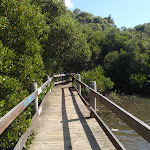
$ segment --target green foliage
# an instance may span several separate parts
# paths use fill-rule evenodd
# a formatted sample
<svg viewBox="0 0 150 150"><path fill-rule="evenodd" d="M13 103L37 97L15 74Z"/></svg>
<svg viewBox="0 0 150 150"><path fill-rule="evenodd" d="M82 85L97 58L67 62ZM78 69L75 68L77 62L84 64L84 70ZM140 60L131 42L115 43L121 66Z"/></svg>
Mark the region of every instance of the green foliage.
<svg viewBox="0 0 150 150"><path fill-rule="evenodd" d="M1 117L14 107L21 101L29 94L25 89L24 91L22 84L17 79L8 77L9 76L2 76L1 74L0 79L0 98L1 96L0 103L0 117ZM29 106L25 111L21 113L17 119L5 130L1 136L0 141L0 149L11 149L13 148L20 137L26 130L28 127L30 123L31 117L31 109Z"/></svg>
<svg viewBox="0 0 150 150"><path fill-rule="evenodd" d="M93 22L91 23L86 22L86 24L81 23L83 27L83 31L86 35L86 38L92 54L90 62L88 64L89 68L92 68L100 64L103 65L106 72L106 75L111 77L111 78L115 83L115 88L123 92L127 92L136 91L133 89L138 89L139 85L134 82L131 81L131 74L136 74L141 73L146 75L144 76L148 76L150 73L149 54L150 47L149 28L149 24L144 24L141 30L141 26L138 26L133 29L130 29L122 28L122 30L116 28L112 19L111 16L109 16L104 18L98 17L94 17ZM146 79L145 83L143 83L142 87L145 88L148 84L148 79Z"/></svg>
<svg viewBox="0 0 150 150"><path fill-rule="evenodd" d="M32 140L34 140L36 135L38 134L36 132L32 130L29 137L28 138L23 148L23 150L28 150L30 147L31 142L32 144Z"/></svg>
<svg viewBox="0 0 150 150"><path fill-rule="evenodd" d="M132 29L128 29L124 27L120 30L115 25L111 15L107 17L103 18L99 16L94 16L93 14L76 9L72 12L65 7L63 0L5 0L1 0L0 3L0 91L1 89L0 98L0 118L15 106L29 94L28 92L31 82L37 82L41 85L45 72L51 75L55 73L70 72L81 72L82 80L89 85L90 81L96 80L99 92L105 92L108 90L113 88L115 81L115 88L123 92L130 91L137 91L134 89L144 89L148 86L150 75L150 24L139 25ZM2 135L0 142L0 149L12 149L21 135L27 128L30 123L31 113L31 108L29 107L14 121ZM45 94L44 93L39 96L41 100ZM105 74L111 78L105 77ZM82 70L89 70L87 72Z"/></svg>
<svg viewBox="0 0 150 150"><path fill-rule="evenodd" d="M140 88L144 87L144 86L147 82L147 76L146 78L145 74L137 73L139 74L131 74L131 78L130 79L132 84L133 82L134 86L136 86Z"/></svg>
<svg viewBox="0 0 150 150"><path fill-rule="evenodd" d="M22 83L17 79L11 76L14 74L17 69L15 64L16 52L15 54L14 50L8 49L5 45L4 47L1 40L0 43L0 68L0 114L0 118L3 116L14 107L27 96L30 94L25 89ZM30 123L31 117L31 108L29 107L23 112L22 112L20 116L5 130L1 136L0 141L0 149L11 149L13 148L20 137L26 130L28 127Z"/></svg>
<svg viewBox="0 0 150 150"><path fill-rule="evenodd" d="M93 21L93 14L92 14L85 12L81 12L77 14L76 19L80 20L79 21L79 22L84 23L92 23Z"/></svg>
<svg viewBox="0 0 150 150"><path fill-rule="evenodd" d="M138 34L139 34L143 35L143 39L145 36L150 37L150 23L144 23L146 24L136 26L136 28L135 26L133 30L132 28L132 31L137 33Z"/></svg>
<svg viewBox="0 0 150 150"><path fill-rule="evenodd" d="M2 0L2 7L3 11L1 14L0 25L2 26L2 30L0 30L1 34L0 35L0 40L2 40L3 45L6 46L14 52L13 66L15 66L10 73L12 77L18 78L23 84L24 82L24 86L29 87L30 83L35 81L40 82L40 79L45 75L44 70L43 71L44 67L43 61L41 55L42 51L43 51L41 46L40 43L45 37L43 36L43 32L47 30L46 21L46 20L45 16L41 14L41 10L40 7L36 7L35 5L31 5L31 0L25 1L26 0L16 1L10 1L6 0L6 1Z"/></svg>
<svg viewBox="0 0 150 150"><path fill-rule="evenodd" d="M49 0L45 1L42 3L40 5L42 9L42 13L45 14L47 22L47 24L51 24L52 22L56 22L55 19L57 17L62 16L60 15L65 15L67 11L65 6L63 0Z"/></svg>
<svg viewBox="0 0 150 150"><path fill-rule="evenodd" d="M108 30L107 30L103 33L105 34L105 38L103 38L102 44L102 48L101 57L103 58L110 52L116 51L120 51L120 49L122 49L126 51L130 51L131 52L132 48L131 49L131 51L128 43L129 41L129 40L127 36L127 35L122 34L120 30L119 29L115 29L113 28Z"/></svg>
<svg viewBox="0 0 150 150"><path fill-rule="evenodd" d="M100 92L106 92L108 90L112 89L114 85L114 81L113 83L109 77L105 77L104 73L105 73L104 69L99 65L99 66L86 72L85 71L81 72L82 81L88 85L90 85L90 81L96 81L97 86L97 90Z"/></svg>
<svg viewBox="0 0 150 150"><path fill-rule="evenodd" d="M26 0L28 1L23 0L19 1L15 0L11 1L7 0L1 0L0 21L0 80L0 117L1 117L14 107L27 96L30 94L26 91L28 90L31 83L37 81L40 85L42 77L45 75L43 60L42 55L41 56L43 50L40 42L45 39L46 36L42 34L47 31L48 28L46 24L46 20L45 16L41 12L41 8L31 4L31 0ZM4 132L1 136L0 141L0 149L13 149L21 135L24 133L29 126L31 118L31 107L29 106L26 110L22 112Z"/></svg>
<svg viewBox="0 0 150 150"><path fill-rule="evenodd" d="M114 22L112 18L111 17L111 13L109 16L104 19L107 19L108 21L108 23L112 24L113 26Z"/></svg>
<svg viewBox="0 0 150 150"><path fill-rule="evenodd" d="M74 13L74 18L78 20L82 25L89 24L90 24L90 25L94 31L96 31L100 29L101 30L106 30L106 29L111 27L115 27L114 22L111 17L111 15L109 15L109 16L105 18L101 18L100 16L95 17L93 14L87 12L83 12L78 9L76 9L72 12Z"/></svg>
<svg viewBox="0 0 150 150"><path fill-rule="evenodd" d="M125 89L123 90L128 89L128 85L131 69L132 56L131 54L126 52L121 49L120 52L116 51L112 52L110 52L105 56L104 61L104 67L106 71L107 76L111 76L110 77L116 84L116 88L121 90L122 89L124 88Z"/></svg>
<svg viewBox="0 0 150 150"><path fill-rule="evenodd" d="M14 51L9 49L6 47L4 47L2 41L0 41L0 72L4 75L10 75L13 71L14 73L15 68L14 64L12 63L14 63L15 55Z"/></svg>
<svg viewBox="0 0 150 150"><path fill-rule="evenodd" d="M72 12L76 15L77 15L81 13L81 10L77 8Z"/></svg>
<svg viewBox="0 0 150 150"><path fill-rule="evenodd" d="M52 22L50 25L51 30L49 34L48 39L45 44L43 56L45 65L46 67L46 71L49 73L66 71L64 72L80 71L84 66L86 62L90 60L91 53L87 44L86 39L82 31L80 24L75 20L73 20L69 14L66 14L55 18L55 23Z"/></svg>

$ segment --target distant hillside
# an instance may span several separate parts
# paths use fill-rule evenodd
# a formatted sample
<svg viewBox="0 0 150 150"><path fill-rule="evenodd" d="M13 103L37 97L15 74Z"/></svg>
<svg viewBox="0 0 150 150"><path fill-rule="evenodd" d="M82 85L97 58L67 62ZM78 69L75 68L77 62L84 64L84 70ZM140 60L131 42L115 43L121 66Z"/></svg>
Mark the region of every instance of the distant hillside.
<svg viewBox="0 0 150 150"><path fill-rule="evenodd" d="M150 23L146 23L142 25L139 25L133 28L137 31L137 32L145 34L149 37L150 37Z"/></svg>
<svg viewBox="0 0 150 150"><path fill-rule="evenodd" d="M115 27L113 19L112 19L110 14L108 17L103 18L99 16L95 16L91 13L86 12L82 12L80 9L76 9L72 12L72 16L73 18L78 20L82 25L87 24L95 31L99 31L97 30L103 31L107 28L111 27Z"/></svg>

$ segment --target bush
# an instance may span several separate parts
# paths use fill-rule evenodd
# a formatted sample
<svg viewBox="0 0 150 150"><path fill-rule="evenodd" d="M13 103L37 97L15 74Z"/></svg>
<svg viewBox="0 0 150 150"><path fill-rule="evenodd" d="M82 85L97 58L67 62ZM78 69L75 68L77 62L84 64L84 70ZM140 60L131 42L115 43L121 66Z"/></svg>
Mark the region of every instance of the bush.
<svg viewBox="0 0 150 150"><path fill-rule="evenodd" d="M90 81L96 81L97 85L97 90L100 92L106 92L108 90L112 89L114 85L114 82L112 81L111 80L109 77L105 77L104 72L105 74L104 68L103 70L102 66L99 65L99 66L86 72L85 71L81 72L81 75L82 81L88 85L90 85Z"/></svg>
<svg viewBox="0 0 150 150"><path fill-rule="evenodd" d="M22 84L17 79L8 77L9 76L4 76L0 75L0 99L0 118L3 116L20 102L29 94L25 89L24 91ZM0 149L2 150L6 150L13 149L21 135L24 133L29 126L31 119L31 107L29 107L19 115L13 122L2 134L0 140Z"/></svg>
<svg viewBox="0 0 150 150"><path fill-rule="evenodd" d="M145 74L137 73L139 74L131 74L130 82L131 80L131 82L134 86L135 87L142 88L146 85L147 81L147 78Z"/></svg>

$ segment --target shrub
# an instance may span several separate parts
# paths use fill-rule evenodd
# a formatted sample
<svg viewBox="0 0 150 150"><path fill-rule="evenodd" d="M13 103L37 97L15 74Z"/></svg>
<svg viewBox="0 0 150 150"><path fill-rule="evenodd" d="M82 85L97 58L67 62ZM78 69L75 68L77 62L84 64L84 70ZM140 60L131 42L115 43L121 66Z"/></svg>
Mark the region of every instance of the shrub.
<svg viewBox="0 0 150 150"><path fill-rule="evenodd" d="M22 84L17 79L8 77L8 76L3 75L5 76L0 75L0 99L0 117L4 116L4 115L14 107L28 95L30 94L25 90L23 88ZM2 134L0 140L0 149L2 150L6 150L13 149L21 135L25 132L28 127L30 123L31 117L31 107L29 107L19 115L13 122Z"/></svg>
<svg viewBox="0 0 150 150"><path fill-rule="evenodd" d="M106 92L108 90L112 89L114 85L114 82L112 81L111 80L109 77L105 77L104 73L105 74L104 68L103 70L102 66L99 65L99 66L88 71L87 72L83 71L81 74L82 81L88 85L90 85L90 81L96 81L97 86L97 90L100 92Z"/></svg>

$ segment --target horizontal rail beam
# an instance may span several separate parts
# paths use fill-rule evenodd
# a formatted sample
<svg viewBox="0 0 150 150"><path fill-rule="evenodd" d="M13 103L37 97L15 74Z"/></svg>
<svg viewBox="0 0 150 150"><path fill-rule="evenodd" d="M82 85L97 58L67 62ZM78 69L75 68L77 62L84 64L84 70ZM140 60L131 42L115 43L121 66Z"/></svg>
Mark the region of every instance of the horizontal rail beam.
<svg viewBox="0 0 150 150"><path fill-rule="evenodd" d="M0 135L4 132L7 127L13 122L26 107L39 95L46 86L50 83L53 78L53 77L51 78L47 81L37 90L31 94L22 101L17 105L13 108L6 114L1 118L0 119Z"/></svg>
<svg viewBox="0 0 150 150"><path fill-rule="evenodd" d="M73 86L79 95L84 104L87 108L89 111L90 109L90 105L84 98L80 93L78 90L75 86Z"/></svg>
<svg viewBox="0 0 150 150"><path fill-rule="evenodd" d="M65 74L61 74L57 75L54 75L54 78L63 77L67 75Z"/></svg>
<svg viewBox="0 0 150 150"><path fill-rule="evenodd" d="M62 74L54 75L54 78L62 77L69 76L73 75L73 73L69 73L65 74Z"/></svg>
<svg viewBox="0 0 150 150"><path fill-rule="evenodd" d="M81 81L80 81L74 76L72 76L77 82L78 83L83 87L87 89L86 90L90 91L90 93L94 96L104 105L110 110L113 112L128 125L134 130L147 141L150 142L150 126L145 123L134 116L116 104L101 94L95 91L87 85Z"/></svg>
<svg viewBox="0 0 150 150"><path fill-rule="evenodd" d="M108 127L103 121L92 107L90 107L92 115L97 121L108 137L113 144L117 150L127 150L125 148L121 143L112 132Z"/></svg>
<svg viewBox="0 0 150 150"><path fill-rule="evenodd" d="M78 93L81 99L85 105L89 110L92 114L92 116L96 119L98 123L104 131L108 137L111 142L112 142L116 149L121 150L126 150L125 148L121 143L112 132L103 121L96 112L84 98L79 92L77 88L74 86L73 86Z"/></svg>

